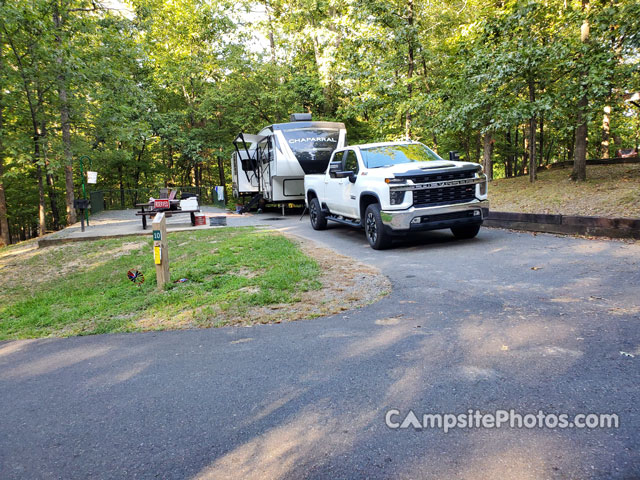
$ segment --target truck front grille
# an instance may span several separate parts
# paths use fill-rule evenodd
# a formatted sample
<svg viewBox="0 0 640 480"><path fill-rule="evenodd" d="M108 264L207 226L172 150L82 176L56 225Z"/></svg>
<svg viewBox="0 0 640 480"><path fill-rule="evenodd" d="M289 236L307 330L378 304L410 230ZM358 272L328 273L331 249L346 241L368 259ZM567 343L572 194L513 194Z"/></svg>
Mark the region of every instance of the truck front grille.
<svg viewBox="0 0 640 480"><path fill-rule="evenodd" d="M464 203L475 199L475 184L470 185L463 185L430 189L418 190L413 190L413 205L418 207L446 204Z"/></svg>
<svg viewBox="0 0 640 480"><path fill-rule="evenodd" d="M435 174L430 174L418 175L407 178L416 183L425 183L439 181L457 180L459 179L474 178L475 174L475 170L465 170L463 171L458 171L446 172Z"/></svg>

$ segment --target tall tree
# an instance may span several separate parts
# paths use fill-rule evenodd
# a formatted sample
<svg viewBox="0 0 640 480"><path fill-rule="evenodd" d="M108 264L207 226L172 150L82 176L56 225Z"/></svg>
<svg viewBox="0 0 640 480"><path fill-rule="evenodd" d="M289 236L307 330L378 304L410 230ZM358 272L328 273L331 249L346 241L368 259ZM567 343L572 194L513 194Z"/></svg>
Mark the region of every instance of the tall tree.
<svg viewBox="0 0 640 480"><path fill-rule="evenodd" d="M584 66L579 78L583 91L577 104L576 117L576 126L574 156L574 162L571 177L574 181L586 181L586 163L587 147L588 125L588 112L589 100L587 90L587 78L589 73L586 67L586 61L583 61ZM582 25L580 29L580 40L582 44L587 44L589 40L590 28L588 16L589 12L589 0L582 0L582 9L584 17Z"/></svg>
<svg viewBox="0 0 640 480"><path fill-rule="evenodd" d="M73 156L71 138L70 115L70 109L67 92L67 82L66 65L64 60L63 29L67 14L63 0L54 0L52 9L53 21L55 29L56 63L58 71L57 83L60 117L60 122L62 133L62 141L64 157L65 190L66 218L67 224L72 224L76 222L76 214L74 206Z"/></svg>
<svg viewBox="0 0 640 480"><path fill-rule="evenodd" d="M4 126L4 88L7 86L0 84L0 246L7 245L10 243L9 225L7 219L7 207L4 183L4 159L5 153L3 141L4 134L3 130ZM3 51L4 50L3 35L0 33L0 79L6 79L6 75Z"/></svg>

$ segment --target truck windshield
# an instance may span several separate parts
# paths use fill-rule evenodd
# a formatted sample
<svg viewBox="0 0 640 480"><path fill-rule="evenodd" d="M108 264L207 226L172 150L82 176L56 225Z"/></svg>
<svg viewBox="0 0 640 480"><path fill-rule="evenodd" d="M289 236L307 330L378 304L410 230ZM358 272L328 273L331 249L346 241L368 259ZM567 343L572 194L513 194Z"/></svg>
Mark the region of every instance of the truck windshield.
<svg viewBox="0 0 640 480"><path fill-rule="evenodd" d="M423 144L414 143L412 144L380 146L361 149L361 153L363 161L367 168L375 168L413 162L424 162L438 160L443 160L437 154Z"/></svg>
<svg viewBox="0 0 640 480"><path fill-rule="evenodd" d="M306 174L323 173L326 169L332 152L337 148L339 139L339 130L335 129L301 128L300 129L284 130L282 132L287 142Z"/></svg>

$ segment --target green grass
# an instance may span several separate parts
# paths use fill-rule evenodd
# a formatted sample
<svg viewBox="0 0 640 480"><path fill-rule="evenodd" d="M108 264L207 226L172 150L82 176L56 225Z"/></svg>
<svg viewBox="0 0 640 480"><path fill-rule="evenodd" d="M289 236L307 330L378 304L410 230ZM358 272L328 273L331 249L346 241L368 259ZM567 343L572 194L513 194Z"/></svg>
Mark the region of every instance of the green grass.
<svg viewBox="0 0 640 480"><path fill-rule="evenodd" d="M0 340L52 336L66 336L157 329L217 326L237 322L259 323L260 317L250 318L257 307L297 302L301 292L320 288L318 265L299 250L295 244L281 235L245 229L217 229L174 233L169 234L169 250L172 280L187 278L187 283L171 283L163 292L157 289L152 254L151 239L137 237L75 243L42 249L13 247L0 252ZM138 269L144 273L146 281L139 288L129 281L126 274L129 269Z"/></svg>

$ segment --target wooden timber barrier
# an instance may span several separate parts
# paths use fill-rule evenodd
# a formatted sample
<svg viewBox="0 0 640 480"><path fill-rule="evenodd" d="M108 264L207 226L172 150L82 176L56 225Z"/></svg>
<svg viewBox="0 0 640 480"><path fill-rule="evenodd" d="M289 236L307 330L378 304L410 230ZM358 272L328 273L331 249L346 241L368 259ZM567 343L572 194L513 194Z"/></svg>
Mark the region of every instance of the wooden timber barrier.
<svg viewBox="0 0 640 480"><path fill-rule="evenodd" d="M545 214L536 214L490 211L483 224L484 226L536 232L576 235L598 236L616 238L625 238L640 239L640 218L615 218L588 216L580 216Z"/></svg>
<svg viewBox="0 0 640 480"><path fill-rule="evenodd" d="M605 165L628 164L636 164L640 163L640 158L636 157L615 157L617 158L603 159L586 159L586 166L595 165ZM564 168L573 167L573 161L564 161L560 162L557 162L538 167L540 170L549 169Z"/></svg>
<svg viewBox="0 0 640 480"><path fill-rule="evenodd" d="M489 213L485 212L485 220L483 226L537 232L577 235L598 236L616 238L625 238L640 239L640 218L611 218L607 217L517 213L509 212L490 211ZM587 159L587 166L595 165L636 164L640 163L640 157L618 157L607 159ZM539 168L542 169L569 168L573 166L573 161L553 163Z"/></svg>

